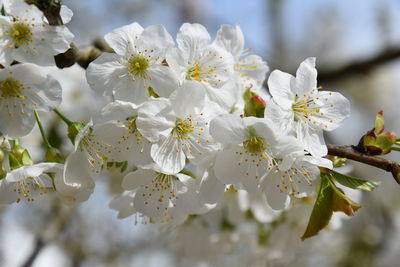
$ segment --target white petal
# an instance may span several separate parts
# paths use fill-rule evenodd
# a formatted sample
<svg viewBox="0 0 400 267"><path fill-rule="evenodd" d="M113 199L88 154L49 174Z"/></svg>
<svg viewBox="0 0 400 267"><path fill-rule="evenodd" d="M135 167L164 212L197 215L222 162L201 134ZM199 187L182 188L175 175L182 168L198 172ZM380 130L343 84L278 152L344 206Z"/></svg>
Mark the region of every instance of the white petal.
<svg viewBox="0 0 400 267"><path fill-rule="evenodd" d="M179 88L172 94L170 98L173 109L176 116L182 119L187 118L189 114L194 114L199 113L203 110L205 103L206 97L204 85L200 84L201 83L191 81L187 81Z"/></svg>
<svg viewBox="0 0 400 267"><path fill-rule="evenodd" d="M238 24L234 26L228 25L221 25L219 30L218 30L216 38L215 43L223 47L224 48L228 51L232 53L236 60L242 55L244 47L244 36L242 31L239 25Z"/></svg>
<svg viewBox="0 0 400 267"><path fill-rule="evenodd" d="M213 119L210 124L210 132L213 138L217 141L225 145L232 144L239 144L246 140L247 136L247 130L242 118L237 115L225 114L226 115L221 115Z"/></svg>
<svg viewBox="0 0 400 267"><path fill-rule="evenodd" d="M127 217L135 213L136 211L134 207L134 198L136 194L136 191L125 191L122 195L114 197L110 202L109 205L110 208L118 211L118 219L122 219Z"/></svg>
<svg viewBox="0 0 400 267"><path fill-rule="evenodd" d="M211 38L208 32L205 27L199 24L184 23L181 27L177 35L177 41L179 48L191 54L189 57L189 59L193 58L193 52L196 50L202 49L209 44Z"/></svg>
<svg viewBox="0 0 400 267"><path fill-rule="evenodd" d="M167 138L156 143L152 145L150 153L154 161L159 165L161 169L164 173L175 174L179 172L184 168L186 159L183 149L179 146L179 142L171 136Z"/></svg>
<svg viewBox="0 0 400 267"><path fill-rule="evenodd" d="M210 203L217 203L222 197L225 190L225 184L221 183L216 177L214 173L214 171L211 167L207 172L202 179L200 185L199 189L199 193L203 198L205 202Z"/></svg>
<svg viewBox="0 0 400 267"><path fill-rule="evenodd" d="M99 117L95 122L96 123L104 123L108 121L119 121L124 122L122 121L129 117L136 116L137 114L137 110L133 104L129 102L121 101L117 100L106 105L101 111L101 113Z"/></svg>
<svg viewBox="0 0 400 267"><path fill-rule="evenodd" d="M168 48L173 46L174 44L173 38L171 36L167 31L163 25L151 25L144 29L144 30L141 35L140 42L141 42L147 46L152 48L156 48L164 50L168 49Z"/></svg>
<svg viewBox="0 0 400 267"><path fill-rule="evenodd" d="M315 67L315 59L314 57L310 57L303 61L300 65L296 73L296 93L299 95L308 94L311 90L316 89L317 89L317 71Z"/></svg>
<svg viewBox="0 0 400 267"><path fill-rule="evenodd" d="M64 24L65 24L69 23L73 15L73 14L72 10L67 7L68 6L62 5L60 9L60 15Z"/></svg>
<svg viewBox="0 0 400 267"><path fill-rule="evenodd" d="M138 114L137 122L137 127L142 135L146 137L149 141L153 142L157 142L162 136L166 137L170 135L171 131L175 125L176 117L171 114L171 104L169 100L164 98L158 98L147 102L139 109Z"/></svg>
<svg viewBox="0 0 400 267"><path fill-rule="evenodd" d="M118 28L114 30L110 33L106 34L104 38L105 38L106 42L111 46L118 55L124 56L131 48L133 44L136 37L140 35L143 31L143 29L137 22Z"/></svg>
<svg viewBox="0 0 400 267"><path fill-rule="evenodd" d="M152 87L157 94L162 97L168 97L179 86L179 81L178 77L175 72L173 72L171 68L166 66L152 66L148 71L148 75L151 79L148 81L148 85Z"/></svg>
<svg viewBox="0 0 400 267"><path fill-rule="evenodd" d="M58 179L56 177L54 180L57 192L67 201L71 203L76 202L81 202L87 200L93 191L94 185L92 174L86 153L82 152L73 152L67 157L66 161L63 176Z"/></svg>
<svg viewBox="0 0 400 267"><path fill-rule="evenodd" d="M297 138L303 142L304 148L306 150L314 156L319 157L321 157L327 155L327 147L326 147L322 131L317 129L311 129L305 125L299 125L297 128Z"/></svg>
<svg viewBox="0 0 400 267"><path fill-rule="evenodd" d="M278 185L280 184L281 180L279 173L280 172L276 172L272 171L263 181L261 184L262 188L266 195L267 200L272 209L277 210L281 210L287 208L290 202L290 197L285 193L287 192L281 192L277 186Z"/></svg>
<svg viewBox="0 0 400 267"><path fill-rule="evenodd" d="M313 120L318 124L321 125L323 130L330 131L335 129L340 126L344 119L348 118L350 114L350 101L341 94L336 92L331 92L323 91L318 93L318 96L320 99L321 104L320 111L323 115L319 113L315 116L313 116Z"/></svg>
<svg viewBox="0 0 400 267"><path fill-rule="evenodd" d="M132 190L141 186L144 185L150 184L156 175L156 174L153 170L139 169L126 175L123 179L122 183L122 187L126 190Z"/></svg>
<svg viewBox="0 0 400 267"><path fill-rule="evenodd" d="M277 70L271 72L268 80L268 84L269 90L275 102L280 106L285 109L291 109L294 100L296 95L293 88L295 80L293 76L287 73Z"/></svg>
<svg viewBox="0 0 400 267"><path fill-rule="evenodd" d="M129 80L129 77L125 77L126 75L126 67L117 61L122 60L118 55L108 53L104 53L97 58L97 59L90 63L87 69L86 73L86 77L88 82L92 89L103 95L111 95L116 88L118 83L123 82L120 80ZM130 90L129 84L126 85L127 88L121 88L123 86L119 86L122 90Z"/></svg>

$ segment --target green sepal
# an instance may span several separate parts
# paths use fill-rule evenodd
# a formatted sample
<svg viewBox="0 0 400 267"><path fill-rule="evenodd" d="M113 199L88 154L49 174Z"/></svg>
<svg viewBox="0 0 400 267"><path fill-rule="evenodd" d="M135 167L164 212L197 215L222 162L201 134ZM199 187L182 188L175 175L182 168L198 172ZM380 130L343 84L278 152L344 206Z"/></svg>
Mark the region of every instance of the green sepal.
<svg viewBox="0 0 400 267"><path fill-rule="evenodd" d="M84 129L84 124L79 122L73 122L72 124L68 126L68 136L72 143L73 144L75 144L75 139L77 135L80 131L83 127Z"/></svg>
<svg viewBox="0 0 400 267"><path fill-rule="evenodd" d="M328 155L328 159L331 160L334 168L338 168L342 167L346 165L347 158L343 158L336 156L332 156Z"/></svg>
<svg viewBox="0 0 400 267"><path fill-rule="evenodd" d="M33 162L29 153L27 149L22 148L19 144L15 144L13 149L9 154L9 165L11 170L19 168L23 166L26 166L33 165Z"/></svg>
<svg viewBox="0 0 400 267"><path fill-rule="evenodd" d="M55 148L51 148L47 150L45 156L45 160L48 162L64 163L64 159L61 154L59 150Z"/></svg>
<svg viewBox="0 0 400 267"><path fill-rule="evenodd" d="M5 166L0 166L0 180L5 178L7 174L7 172L5 168L3 167Z"/></svg>
<svg viewBox="0 0 400 267"><path fill-rule="evenodd" d="M374 133L377 135L383 132L384 130L384 124L383 109L376 114L376 115L374 127Z"/></svg>
<svg viewBox="0 0 400 267"><path fill-rule="evenodd" d="M371 191L378 187L381 183L380 181L370 181L357 178L339 173L335 171L331 170L330 173L335 180L344 186L354 189L359 190L367 191Z"/></svg>
<svg viewBox="0 0 400 267"><path fill-rule="evenodd" d="M366 133L361 139L357 147L357 150L368 155L383 155L388 154L392 150L392 146L396 143L397 138L396 133L392 132L384 132L384 123L383 112L381 109L376 115L375 121L374 128Z"/></svg>
<svg viewBox="0 0 400 267"><path fill-rule="evenodd" d="M25 149L22 154L21 161L24 166L28 166L33 165L33 162L29 153L28 150Z"/></svg>

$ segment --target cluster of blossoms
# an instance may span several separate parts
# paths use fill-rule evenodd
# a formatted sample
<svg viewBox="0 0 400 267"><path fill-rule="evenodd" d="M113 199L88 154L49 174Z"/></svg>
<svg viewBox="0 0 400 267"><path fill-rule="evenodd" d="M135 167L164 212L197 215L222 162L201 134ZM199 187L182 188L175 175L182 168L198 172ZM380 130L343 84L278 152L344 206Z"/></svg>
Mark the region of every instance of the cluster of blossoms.
<svg viewBox="0 0 400 267"><path fill-rule="evenodd" d="M26 4L22 1L14 1L6 7L7 16L1 16L0 49L0 63L5 68L0 70L0 130L6 142L12 139L12 148L3 149L9 157L0 158L3 165L3 178L0 182L0 204L34 199L33 194L55 190L64 201L72 203L86 201L93 191L97 178L111 166L124 175L121 186L126 191L113 199L110 206L118 211L121 218L137 213L153 222L183 222L189 215L203 214L222 205L225 192L240 191L263 199L274 211L287 208L292 198L306 197L314 192L320 176L320 167L332 169L332 162L324 157L328 153L322 132L336 129L350 113L349 101L339 93L320 90L317 84L317 72L315 68L315 58L309 58L300 64L295 77L278 70L272 71L268 79L269 94L262 88L269 68L261 58L245 50L243 34L239 26L222 25L213 41L203 25L186 23L181 26L175 41L162 25L154 25L144 28L135 23L116 29L104 37L115 53L103 53L88 66L86 73L87 82L95 92L113 99L89 123L72 122L64 118L68 125L68 134L75 147L64 161L32 164L28 153L15 140L28 134L35 125L36 110L50 111L61 103L61 88L57 81L43 73L35 64L43 66L54 63L53 56L67 50L73 36L65 26L50 26L41 12L35 6ZM69 22L70 12L64 10L63 23ZM20 63L11 66L12 60Z"/></svg>

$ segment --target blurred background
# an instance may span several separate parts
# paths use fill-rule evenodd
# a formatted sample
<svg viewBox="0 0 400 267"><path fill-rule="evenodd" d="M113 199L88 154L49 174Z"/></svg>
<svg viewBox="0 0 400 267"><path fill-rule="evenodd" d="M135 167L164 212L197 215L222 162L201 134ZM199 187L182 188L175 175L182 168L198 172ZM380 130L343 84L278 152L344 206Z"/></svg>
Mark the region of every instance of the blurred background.
<svg viewBox="0 0 400 267"><path fill-rule="evenodd" d="M400 186L396 184L391 175L377 169L351 162L351 174L356 177L382 181L382 185L374 191L357 197L363 207L354 218L339 221L316 237L301 243L300 237L306 226L311 206L298 208L297 213L287 215L292 229L276 226L272 227L267 242L253 242L252 235L260 241L260 234L246 228L237 235L229 225L222 236L205 238L205 229L195 220L189 222L192 226L187 233L184 229L160 229L153 225L142 224L140 218L130 217L119 221L116 212L107 207L113 193L118 193L120 189L115 187L120 178L104 179L97 184L94 195L86 202L73 209L65 208L55 200L47 199L35 205L21 204L0 208L0 266L141 266L347 266L397 266L400 261ZM301 61L310 56L316 56L320 85L329 90L338 91L351 100L352 114L342 127L326 136L329 144L357 144L361 136L373 127L375 113L381 109L385 111L386 129L400 134L400 0L250 0L246 1L216 0L66 0L62 2L74 11L74 16L68 27L76 35L75 44L84 48L114 29L136 21L142 25L163 24L174 37L183 22L197 22L205 25L213 37L221 24L240 24L244 33L247 47L267 61L271 69L279 69L294 74ZM76 65L62 72L54 71L54 76L60 79L65 90L63 110L72 109L71 117L77 121L84 110L85 115L97 113L102 104L87 104L94 99L99 103L105 101L93 95L85 82L84 70ZM29 150L40 149L37 128L25 141ZM400 154L392 152L389 158L400 161Z"/></svg>

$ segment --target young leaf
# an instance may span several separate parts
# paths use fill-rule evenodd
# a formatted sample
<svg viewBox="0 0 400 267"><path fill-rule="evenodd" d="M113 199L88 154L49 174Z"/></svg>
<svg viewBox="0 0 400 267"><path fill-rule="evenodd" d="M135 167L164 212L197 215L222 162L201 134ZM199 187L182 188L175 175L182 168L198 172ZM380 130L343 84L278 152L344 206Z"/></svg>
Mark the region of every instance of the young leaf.
<svg viewBox="0 0 400 267"><path fill-rule="evenodd" d="M308 238L318 234L318 232L326 226L327 226L332 216L333 212L332 208L333 196L333 190L330 183L328 175L322 173L321 178L321 183L318 195L315 203L305 232L301 238L303 241Z"/></svg>
<svg viewBox="0 0 400 267"><path fill-rule="evenodd" d="M335 171L331 170L330 173L336 181L345 186L354 189L362 190L367 191L371 191L378 187L381 183L382 182L364 180L339 173Z"/></svg>
<svg viewBox="0 0 400 267"><path fill-rule="evenodd" d="M354 216L356 211L358 211L361 207L361 206L354 202L346 196L342 190L338 188L332 182L331 186L334 191L332 204L332 208L334 212L342 212L349 216Z"/></svg>

